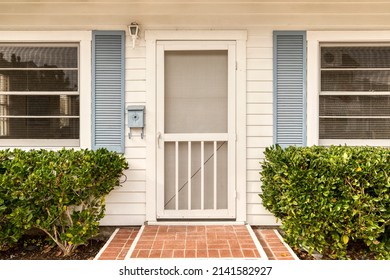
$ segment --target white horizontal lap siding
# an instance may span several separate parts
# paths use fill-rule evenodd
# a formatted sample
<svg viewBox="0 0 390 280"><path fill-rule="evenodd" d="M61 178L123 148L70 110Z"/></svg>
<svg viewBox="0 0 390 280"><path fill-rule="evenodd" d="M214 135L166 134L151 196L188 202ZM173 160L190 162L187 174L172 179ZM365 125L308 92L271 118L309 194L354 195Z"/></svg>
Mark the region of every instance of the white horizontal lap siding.
<svg viewBox="0 0 390 280"><path fill-rule="evenodd" d="M127 181L124 186L127 197L125 203L127 208L126 209L132 217L124 221L133 225L140 225L144 223L146 218L146 146L145 138L141 139L141 129L132 129L132 138L129 138L128 118L126 109L125 128L125 143L126 151L125 155L129 164L129 169L127 172ZM138 40L133 50L132 43L127 31L126 42L126 107L132 105L146 105L146 50L144 40ZM116 196L119 202L122 193ZM147 113L149 108L145 108ZM119 220L119 217L114 218Z"/></svg>
<svg viewBox="0 0 390 280"><path fill-rule="evenodd" d="M247 43L247 114L247 196L247 223L257 225L271 225L275 224L275 219L269 212L262 207L259 195L261 192L260 172L264 149L273 144L273 81L272 58L273 54L272 31L250 30Z"/></svg>
<svg viewBox="0 0 390 280"><path fill-rule="evenodd" d="M146 149L145 138L141 140L141 129L132 129L132 138L129 140L129 132L127 110L125 110L125 124L123 128L125 132L125 156L129 165L129 169L125 171L125 177L123 177L126 181L109 194L106 200L107 205L106 210L106 216L102 219L101 224L106 225L140 225L145 222L146 205ZM132 43L126 31L125 66L125 108L129 105L145 105L146 97L146 90L145 47L142 40L138 40L135 49L131 47Z"/></svg>
<svg viewBox="0 0 390 280"><path fill-rule="evenodd" d="M106 215L101 221L101 225L138 225L142 224L145 220L145 213L146 209L145 198L145 182L141 180L134 181L128 180L122 184L122 186L118 187L107 196L106 201ZM131 171L127 171L126 174L131 177ZM128 161L131 162L131 159Z"/></svg>

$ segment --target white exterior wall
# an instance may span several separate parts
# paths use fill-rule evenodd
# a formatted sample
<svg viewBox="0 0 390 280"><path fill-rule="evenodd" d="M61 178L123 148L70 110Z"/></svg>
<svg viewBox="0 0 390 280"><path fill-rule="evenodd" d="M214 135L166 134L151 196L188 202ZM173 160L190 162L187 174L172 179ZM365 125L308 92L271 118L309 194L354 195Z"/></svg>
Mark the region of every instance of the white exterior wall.
<svg viewBox="0 0 390 280"><path fill-rule="evenodd" d="M0 0L0 30L8 31L19 30L25 31L40 30L44 31L53 30L127 30L127 25L134 21L138 22L142 30L141 37L137 42L135 50L131 48L131 40L127 36L126 55L126 105L146 105L146 115L150 109L146 103L146 51L143 31L157 29L184 29L200 30L205 29L246 30L248 34L247 49L247 222L251 224L272 225L277 221L260 205L260 162L263 158L264 148L273 144L273 90L272 31L280 30L390 30L390 0L385 0L372 2L368 0L343 1L335 0L267 0L248 1L230 0L201 0L196 2L189 0L146 0L142 1L96 0L90 3L86 1L38 0L20 0L8 1ZM138 137L130 139L126 138L126 157L131 168L126 172L127 179L122 188L118 188L108 196L106 215L101 224L114 225L130 225L141 224L145 221L146 205L146 142ZM134 129L133 134L137 135L141 132ZM129 131L126 126L126 136Z"/></svg>
<svg viewBox="0 0 390 280"><path fill-rule="evenodd" d="M125 155L129 164L129 168L126 172L127 180L122 187L116 189L107 197L106 215L100 224L115 225L139 225L145 223L146 207L146 141L140 137L141 129L132 129L132 139L128 138L129 129L127 126L128 121L126 113L125 124ZM126 56L125 87L126 91L125 102L125 108L130 105L146 105L146 53L145 40L138 40L136 47L132 50L132 43L127 30L126 37ZM128 28L123 26L116 29L124 29ZM148 107L146 106L146 115L148 112Z"/></svg>

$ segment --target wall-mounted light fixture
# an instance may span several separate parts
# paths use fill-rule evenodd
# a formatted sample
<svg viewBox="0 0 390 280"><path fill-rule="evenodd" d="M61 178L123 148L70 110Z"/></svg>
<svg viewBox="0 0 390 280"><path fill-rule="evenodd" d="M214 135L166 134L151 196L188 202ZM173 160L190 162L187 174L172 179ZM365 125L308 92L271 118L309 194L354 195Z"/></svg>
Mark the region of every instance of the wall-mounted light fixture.
<svg viewBox="0 0 390 280"><path fill-rule="evenodd" d="M134 50L135 44L136 39L138 39L139 30L139 26L136 22L132 22L128 27L130 35L132 39L132 46Z"/></svg>

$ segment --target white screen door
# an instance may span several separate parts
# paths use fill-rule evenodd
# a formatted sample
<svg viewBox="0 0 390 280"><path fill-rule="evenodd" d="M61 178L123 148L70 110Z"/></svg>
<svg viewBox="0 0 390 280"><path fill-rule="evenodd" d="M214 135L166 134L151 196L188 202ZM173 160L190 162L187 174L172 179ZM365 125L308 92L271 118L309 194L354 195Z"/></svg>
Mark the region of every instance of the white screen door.
<svg viewBox="0 0 390 280"><path fill-rule="evenodd" d="M157 159L157 219L235 219L235 72L235 42L226 41L184 42L162 41L157 43Z"/></svg>

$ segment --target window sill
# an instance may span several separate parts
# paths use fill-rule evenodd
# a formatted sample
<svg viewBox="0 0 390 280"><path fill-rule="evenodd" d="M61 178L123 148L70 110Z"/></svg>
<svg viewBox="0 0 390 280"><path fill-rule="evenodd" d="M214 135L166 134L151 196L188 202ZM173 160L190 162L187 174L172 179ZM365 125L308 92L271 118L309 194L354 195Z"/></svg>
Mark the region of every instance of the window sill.
<svg viewBox="0 0 390 280"><path fill-rule="evenodd" d="M319 145L322 146L340 145L357 146L381 146L386 147L390 146L390 139L319 139Z"/></svg>
<svg viewBox="0 0 390 280"><path fill-rule="evenodd" d="M0 139L0 147L15 148L20 147L24 148L29 147L78 147L80 146L80 140L78 139Z"/></svg>

